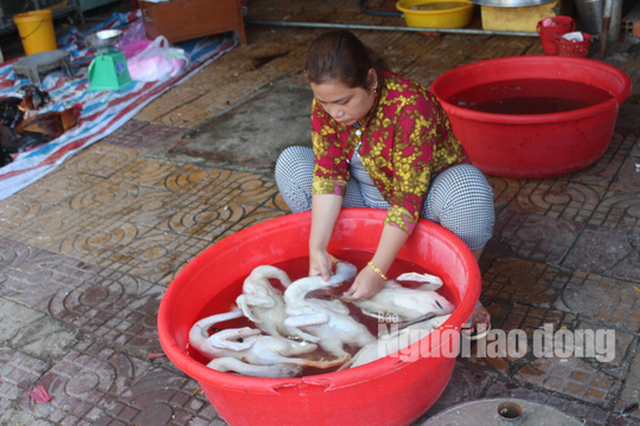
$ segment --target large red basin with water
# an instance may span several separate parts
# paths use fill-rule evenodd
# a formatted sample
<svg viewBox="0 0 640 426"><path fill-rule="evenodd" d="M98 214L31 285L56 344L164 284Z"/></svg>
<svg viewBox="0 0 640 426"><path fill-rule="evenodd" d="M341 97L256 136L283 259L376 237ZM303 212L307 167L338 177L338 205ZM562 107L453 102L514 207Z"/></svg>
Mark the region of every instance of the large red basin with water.
<svg viewBox="0 0 640 426"><path fill-rule="evenodd" d="M553 56L522 56L487 60L469 64L448 71L434 81L430 89L440 100L450 119L453 131L468 153L473 163L485 173L496 176L515 178L548 178L574 172L595 162L606 150L612 137L620 105L627 99L631 91L630 78L621 70L605 63L585 58ZM483 112L461 107L448 101L463 90L481 85L516 79L546 79L585 83L607 91L611 94L609 99L591 106L563 112L529 115L512 115Z"/></svg>
<svg viewBox="0 0 640 426"><path fill-rule="evenodd" d="M263 222L227 237L201 253L180 272L169 286L160 305L158 323L160 342L168 358L185 373L196 380L219 415L230 425L264 426L363 425L408 425L417 419L434 404L444 390L451 376L455 361L449 348L439 352L436 344L452 348L459 343L453 333L426 348L419 345L429 338L413 345L414 354L426 354L431 351L437 355L403 359L390 356L362 366L337 372L299 378L267 379L245 377L216 371L208 368L187 354L188 332L205 306L215 312L227 312L241 291L241 283L254 267L264 264L273 264L308 255L310 213L298 213ZM431 222L421 221L400 253L399 258L414 262L442 278L447 288L447 294L458 307L443 327L458 329L470 315L479 297L481 284L480 272L472 254L463 242L449 231ZM343 209L338 219L329 251L349 249L375 252L386 211L370 209Z"/></svg>

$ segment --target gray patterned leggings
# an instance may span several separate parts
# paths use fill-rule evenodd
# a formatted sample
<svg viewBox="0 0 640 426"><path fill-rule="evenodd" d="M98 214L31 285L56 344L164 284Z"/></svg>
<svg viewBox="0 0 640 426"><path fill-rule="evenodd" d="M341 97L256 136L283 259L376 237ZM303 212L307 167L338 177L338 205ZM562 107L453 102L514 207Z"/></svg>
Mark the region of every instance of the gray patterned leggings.
<svg viewBox="0 0 640 426"><path fill-rule="evenodd" d="M484 247L492 235L495 218L493 200L493 191L482 172L472 165L465 164L451 167L437 175L432 181L422 210L421 217L437 223L451 231L463 240L471 250L478 250ZM311 210L311 201L314 160L314 154L311 148L299 146L293 146L284 150L278 159L275 170L275 178L280 193L293 213ZM390 207L373 183L356 151L350 165L351 178L347 185L347 190L342 205L344 207L364 207L386 209Z"/></svg>

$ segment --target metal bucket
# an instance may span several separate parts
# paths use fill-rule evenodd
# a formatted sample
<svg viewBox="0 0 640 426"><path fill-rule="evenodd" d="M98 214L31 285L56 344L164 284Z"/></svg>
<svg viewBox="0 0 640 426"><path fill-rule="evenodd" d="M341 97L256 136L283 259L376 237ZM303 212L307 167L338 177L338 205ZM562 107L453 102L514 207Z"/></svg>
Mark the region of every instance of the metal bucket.
<svg viewBox="0 0 640 426"><path fill-rule="evenodd" d="M602 28L603 14L604 7L603 0L575 0L575 3L583 31L592 34L599 34Z"/></svg>

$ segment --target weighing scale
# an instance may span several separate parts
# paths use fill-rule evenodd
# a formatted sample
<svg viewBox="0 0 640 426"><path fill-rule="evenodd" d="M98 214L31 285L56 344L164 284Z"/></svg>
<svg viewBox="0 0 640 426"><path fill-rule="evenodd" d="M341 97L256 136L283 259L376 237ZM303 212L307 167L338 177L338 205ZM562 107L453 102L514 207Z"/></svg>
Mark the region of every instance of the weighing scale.
<svg viewBox="0 0 640 426"><path fill-rule="evenodd" d="M88 48L93 49L98 49L99 53L89 66L87 76L91 83L88 90L107 90L109 89L118 90L128 85L131 81L126 62L125 56L123 52L112 47L120 41L123 35L122 30L105 30L94 33L85 37L84 41Z"/></svg>

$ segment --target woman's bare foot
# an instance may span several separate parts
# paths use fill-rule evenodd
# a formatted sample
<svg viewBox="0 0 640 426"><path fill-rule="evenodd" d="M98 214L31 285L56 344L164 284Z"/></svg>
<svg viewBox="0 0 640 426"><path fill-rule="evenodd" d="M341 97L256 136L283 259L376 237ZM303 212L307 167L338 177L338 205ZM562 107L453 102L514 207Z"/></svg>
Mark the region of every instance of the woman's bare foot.
<svg viewBox="0 0 640 426"><path fill-rule="evenodd" d="M490 328L490 321L491 317L489 313L485 307L478 303L478 304L470 316L466 330L468 334L470 339L475 340L484 337L484 335Z"/></svg>

